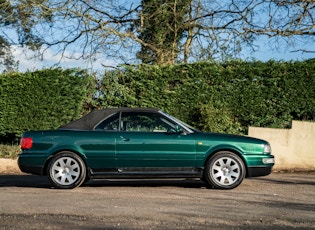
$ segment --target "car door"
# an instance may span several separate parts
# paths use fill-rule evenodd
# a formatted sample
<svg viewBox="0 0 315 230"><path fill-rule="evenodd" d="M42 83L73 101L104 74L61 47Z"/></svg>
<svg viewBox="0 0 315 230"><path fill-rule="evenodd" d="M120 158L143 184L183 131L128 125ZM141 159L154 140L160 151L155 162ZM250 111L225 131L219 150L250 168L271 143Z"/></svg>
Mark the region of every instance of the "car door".
<svg viewBox="0 0 315 230"><path fill-rule="evenodd" d="M117 171L116 147L116 143L117 133L119 129L119 112L111 116L102 122L92 131L86 133L88 137L85 142L82 142L80 147L85 151L89 167L93 169L94 173L100 171L100 172L105 171Z"/></svg>
<svg viewBox="0 0 315 230"><path fill-rule="evenodd" d="M158 113L134 112L124 112L121 114L120 123L121 127L120 132L117 133L116 144L116 156L118 169L151 170L181 169L181 170L195 167L196 155L196 145L193 135L176 132L175 129L176 124L165 117Z"/></svg>
<svg viewBox="0 0 315 230"><path fill-rule="evenodd" d="M96 170L105 171L112 170L116 169L116 153L115 148L116 136L115 132L105 132L92 131L86 132L87 138L77 141L77 143L84 152L86 156L86 160L89 167L93 169L93 171L98 171Z"/></svg>

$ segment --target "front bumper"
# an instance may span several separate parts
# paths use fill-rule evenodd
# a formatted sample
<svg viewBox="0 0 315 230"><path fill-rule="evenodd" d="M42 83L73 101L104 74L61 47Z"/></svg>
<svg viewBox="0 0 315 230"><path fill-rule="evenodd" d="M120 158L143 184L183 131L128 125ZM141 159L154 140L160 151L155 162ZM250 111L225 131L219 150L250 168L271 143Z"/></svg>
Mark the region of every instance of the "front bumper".
<svg viewBox="0 0 315 230"><path fill-rule="evenodd" d="M270 174L275 163L275 160L273 155L261 155L257 156L247 156L247 173L246 177L252 177L265 176Z"/></svg>
<svg viewBox="0 0 315 230"><path fill-rule="evenodd" d="M247 173L246 177L254 177L265 176L271 174L272 170L272 166L270 167L250 167L247 169Z"/></svg>

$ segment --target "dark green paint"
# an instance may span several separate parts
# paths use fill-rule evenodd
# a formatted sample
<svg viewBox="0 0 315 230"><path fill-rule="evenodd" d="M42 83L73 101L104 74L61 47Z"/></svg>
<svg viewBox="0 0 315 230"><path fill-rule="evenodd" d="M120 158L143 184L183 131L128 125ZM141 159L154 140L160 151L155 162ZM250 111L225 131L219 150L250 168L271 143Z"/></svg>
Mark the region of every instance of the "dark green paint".
<svg viewBox="0 0 315 230"><path fill-rule="evenodd" d="M32 149L22 151L19 157L19 164L30 166L43 166L50 157L50 156L62 151L70 151L79 154L84 160L88 168L99 170L126 168L137 168L141 169L148 168L184 168L203 168L206 161L214 153L222 150L231 151L239 155L244 161L246 167L272 167L274 164L263 164L262 158L274 158L268 153L263 153L264 145L269 144L263 140L241 136L197 132L188 134L180 133L150 132L117 132L95 131L68 131L58 130L56 131L38 131L24 133L23 137L33 137L34 144Z"/></svg>

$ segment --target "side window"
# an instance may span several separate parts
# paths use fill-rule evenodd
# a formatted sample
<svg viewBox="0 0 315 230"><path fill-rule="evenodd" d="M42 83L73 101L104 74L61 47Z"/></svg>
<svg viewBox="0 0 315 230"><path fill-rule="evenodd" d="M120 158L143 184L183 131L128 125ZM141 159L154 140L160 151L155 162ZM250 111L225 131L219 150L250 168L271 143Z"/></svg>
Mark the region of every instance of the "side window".
<svg viewBox="0 0 315 230"><path fill-rule="evenodd" d="M170 130L175 128L175 124L166 119L162 116L158 114L147 113L143 112L142 113L134 112L123 112L121 116L121 121L119 117L119 113L115 114L101 122L100 124L96 126L95 130L112 131L117 131L138 132L167 132Z"/></svg>
<svg viewBox="0 0 315 230"><path fill-rule="evenodd" d="M127 113L122 113L121 122L121 129L122 131L139 132L167 132L170 128L174 128L173 124L169 122L161 116L157 114L145 113L129 112L125 112Z"/></svg>
<svg viewBox="0 0 315 230"><path fill-rule="evenodd" d="M97 130L112 131L118 131L119 129L119 113L116 114L106 119L98 125L97 126L95 129Z"/></svg>

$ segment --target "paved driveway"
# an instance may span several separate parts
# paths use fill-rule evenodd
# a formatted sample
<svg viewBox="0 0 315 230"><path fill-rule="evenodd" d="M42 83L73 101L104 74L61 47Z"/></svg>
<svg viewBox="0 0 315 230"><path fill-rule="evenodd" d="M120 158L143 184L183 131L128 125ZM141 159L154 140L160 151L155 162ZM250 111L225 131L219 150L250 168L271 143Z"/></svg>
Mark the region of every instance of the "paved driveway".
<svg viewBox="0 0 315 230"><path fill-rule="evenodd" d="M274 173L266 177L247 179L237 188L233 190L222 190L206 189L202 182L191 180L125 180L119 181L99 180L90 182L83 186L73 190L59 190L50 188L48 181L45 177L33 176L23 174L19 175L0 175L0 229L142 229L315 229L315 172L311 173Z"/></svg>

